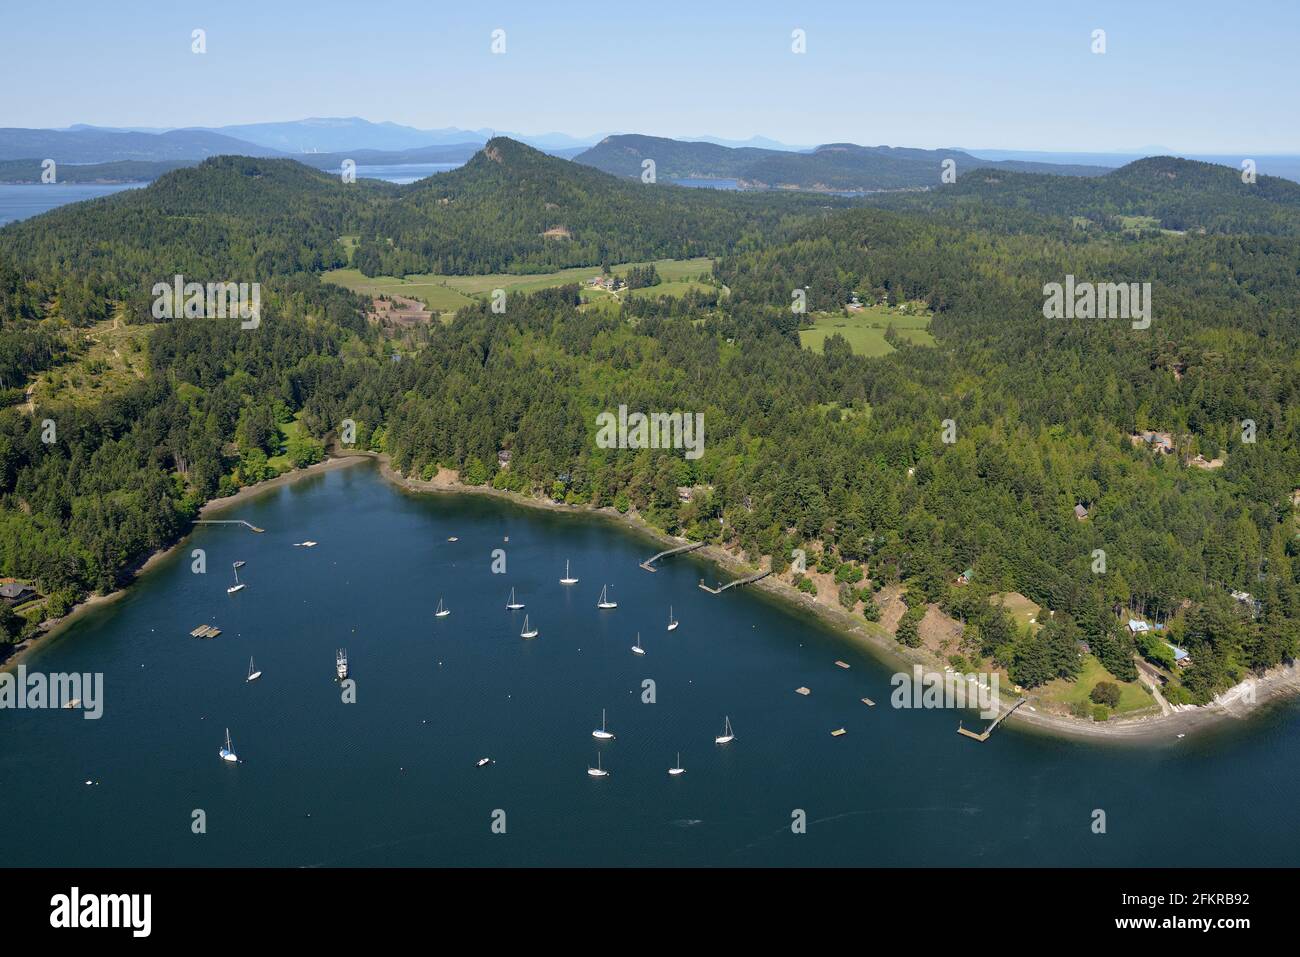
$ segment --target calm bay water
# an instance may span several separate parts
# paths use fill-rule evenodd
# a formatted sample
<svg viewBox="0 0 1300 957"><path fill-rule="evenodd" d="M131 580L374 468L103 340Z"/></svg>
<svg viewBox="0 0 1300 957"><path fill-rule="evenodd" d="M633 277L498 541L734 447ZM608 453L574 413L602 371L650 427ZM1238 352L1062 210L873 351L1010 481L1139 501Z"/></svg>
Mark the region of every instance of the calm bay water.
<svg viewBox="0 0 1300 957"><path fill-rule="evenodd" d="M139 183L115 184L0 184L0 226L37 215L66 204L106 196L126 189L137 188L147 184Z"/></svg>
<svg viewBox="0 0 1300 957"><path fill-rule="evenodd" d="M623 865L1142 865L1300 863L1300 708L1283 705L1247 723L1142 747L1067 742L1005 727L982 745L956 735L957 714L891 709L888 667L767 596L740 588L715 597L695 586L720 577L711 565L684 555L647 574L637 564L659 547L594 517L545 513L474 496L417 496L394 489L369 463L309 477L228 511L267 530L205 526L116 603L92 611L27 661L33 670L105 672L104 717L90 722L75 711L0 711L0 865ZM337 647L348 648L358 702L342 704L332 668ZM608 779L589 778L602 706L618 739L599 747ZM503 608L512 585L541 637L519 639L523 613ZM217 755L227 725L243 763L227 766ZM227 596L231 562L243 559L247 590ZM609 583L620 608L602 613L594 607L602 583ZM224 629L216 640L191 640L189 630L208 621ZM729 714L738 738L726 748L712 743ZM190 572L193 548L207 552L207 575ZM807 811L808 834L790 833L795 808ZM505 549L508 575L490 572L495 548ZM207 834L191 833L192 810L207 812ZM674 780L665 773L679 750L688 773ZM1108 834L1089 830L1096 808L1107 812ZM656 682L656 704L641 703L643 680ZM506 813L507 834L490 831L495 809ZM559 586L567 557L580 584ZM264 676L245 683L250 654ZM665 632L670 602L682 627ZM638 629L647 656L629 652ZM441 596L453 615L432 617Z"/></svg>

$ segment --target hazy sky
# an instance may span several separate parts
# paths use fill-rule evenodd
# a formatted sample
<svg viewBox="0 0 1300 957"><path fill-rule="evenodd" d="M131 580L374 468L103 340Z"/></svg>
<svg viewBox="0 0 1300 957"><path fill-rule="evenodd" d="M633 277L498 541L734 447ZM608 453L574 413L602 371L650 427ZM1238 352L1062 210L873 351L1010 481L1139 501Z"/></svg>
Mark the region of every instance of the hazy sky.
<svg viewBox="0 0 1300 957"><path fill-rule="evenodd" d="M1300 0L1263 0L1242 4L1193 0L1031 0L858 0L854 2L606 2L448 3L435 0L201 0L65 0L58 4L8 1L0 22L0 126L55 127L79 122L115 126L189 126L352 115L428 128L451 126L582 135L611 131L746 138L757 133L797 145L836 141L913 146L1106 151L1161 146L1177 151L1235 153L1300 152ZM191 53L191 30L206 29L207 54ZM806 30L807 53L791 53L791 31ZM491 54L490 33L505 30L506 54ZM1092 31L1106 30L1106 53L1090 53Z"/></svg>

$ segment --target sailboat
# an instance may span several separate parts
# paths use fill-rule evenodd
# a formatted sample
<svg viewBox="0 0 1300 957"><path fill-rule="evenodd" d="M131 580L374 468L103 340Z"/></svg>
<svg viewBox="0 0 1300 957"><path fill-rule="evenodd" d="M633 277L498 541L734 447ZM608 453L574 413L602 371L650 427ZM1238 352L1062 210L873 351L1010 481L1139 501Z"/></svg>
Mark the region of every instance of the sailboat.
<svg viewBox="0 0 1300 957"><path fill-rule="evenodd" d="M450 611L444 607L443 600L441 596L435 613L435 617L445 617L450 615Z"/></svg>
<svg viewBox="0 0 1300 957"><path fill-rule="evenodd" d="M238 568L240 563L236 563L234 567L235 584L227 588L228 594L233 594L239 592L247 586L239 581Z"/></svg>
<svg viewBox="0 0 1300 957"><path fill-rule="evenodd" d="M249 672L246 681L251 682L256 680L261 677L262 673L260 670L255 670L254 665L253 658L250 656Z"/></svg>
<svg viewBox="0 0 1300 957"><path fill-rule="evenodd" d="M523 628L520 634L520 638L528 639L535 638L540 632L535 628L530 629L528 616L526 614Z"/></svg>
<svg viewBox="0 0 1300 957"><path fill-rule="evenodd" d="M680 751L677 754L677 765L667 770L670 776L678 776L684 773L685 769L681 766L680 757Z"/></svg>
<svg viewBox="0 0 1300 957"><path fill-rule="evenodd" d="M506 605L507 609L514 610L521 609L525 607L524 603L517 602L515 595L515 589L512 587L508 601Z"/></svg>
<svg viewBox="0 0 1300 957"><path fill-rule="evenodd" d="M566 567L565 576L560 581L561 584L566 585L572 585L578 583L578 579L576 577L572 577L570 572L569 561L566 559Z"/></svg>
<svg viewBox="0 0 1300 957"><path fill-rule="evenodd" d="M611 773L605 770L601 767L600 753L598 751L597 756L597 767L593 768L589 767L587 770L588 775L594 777L606 777Z"/></svg>
<svg viewBox="0 0 1300 957"><path fill-rule="evenodd" d="M639 645L639 631L638 633L635 642L631 649L634 654L641 655L645 655L645 650Z"/></svg>
<svg viewBox="0 0 1300 957"><path fill-rule="evenodd" d="M671 632L677 629L679 622L673 619L672 608L670 605L669 621L667 627L667 631Z"/></svg>
<svg viewBox="0 0 1300 957"><path fill-rule="evenodd" d="M338 680L345 680L348 676L348 661L346 649L338 649L336 653L336 672Z"/></svg>
<svg viewBox="0 0 1300 957"><path fill-rule="evenodd" d="M236 569L242 567L247 563L243 560L238 560L233 563L233 567Z"/></svg>
<svg viewBox="0 0 1300 957"><path fill-rule="evenodd" d="M607 585L602 587L602 591L598 602L597 607L601 609L612 609L617 608L617 602L608 600L607 593Z"/></svg>
<svg viewBox="0 0 1300 957"><path fill-rule="evenodd" d="M228 728L225 733L225 746L218 752L222 760L231 763L235 763L239 760L233 749Z"/></svg>
<svg viewBox="0 0 1300 957"><path fill-rule="evenodd" d="M610 740L615 738L614 734L606 730L606 714L604 709L602 709L602 723L601 728L592 731L592 737L601 740Z"/></svg>
<svg viewBox="0 0 1300 957"><path fill-rule="evenodd" d="M715 737L715 743L720 745L731 742L735 737L728 717L725 718L724 731L722 735Z"/></svg>

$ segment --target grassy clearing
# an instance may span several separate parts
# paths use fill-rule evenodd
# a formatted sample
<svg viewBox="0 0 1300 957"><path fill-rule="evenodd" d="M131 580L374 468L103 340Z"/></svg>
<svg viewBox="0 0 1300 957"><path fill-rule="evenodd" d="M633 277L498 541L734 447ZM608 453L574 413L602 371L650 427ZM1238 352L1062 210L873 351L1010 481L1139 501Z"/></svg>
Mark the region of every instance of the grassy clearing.
<svg viewBox="0 0 1300 957"><path fill-rule="evenodd" d="M149 333L159 325L154 323L129 325L116 318L98 323L86 329L68 331L70 336L79 337L88 347L85 352L69 362L40 374L31 385L33 402L38 406L47 403L69 403L89 405L122 391L147 375L147 340Z"/></svg>
<svg viewBox="0 0 1300 957"><path fill-rule="evenodd" d="M1093 655L1084 655L1082 662L1082 668L1077 678L1072 681L1057 679L1046 684L1037 690L1044 703L1063 710L1069 710L1071 706L1080 703L1091 706L1089 695L1095 685L1103 680L1112 682L1119 686L1121 693L1119 705L1115 710L1116 714L1140 711L1155 706L1155 700L1146 689L1136 682L1123 682L1111 675Z"/></svg>
<svg viewBox="0 0 1300 957"><path fill-rule="evenodd" d="M1036 633L1041 627L1041 619L1042 607L1020 593L1013 592L997 594L990 596L990 604L1001 604L1005 610L1020 628L1027 628Z"/></svg>
<svg viewBox="0 0 1300 957"><path fill-rule="evenodd" d="M896 350L885 339L885 331L891 325L899 336L917 345L934 346L934 340L928 330L930 317L912 304L907 312L881 305L870 305L859 311L824 314L815 314L812 328L800 329L800 341L804 347L822 351L827 338L836 334L843 335L855 354L871 357L885 355Z"/></svg>
<svg viewBox="0 0 1300 957"><path fill-rule="evenodd" d="M324 272L321 279L366 295L400 295L423 301L432 312L449 313L469 304L476 298L486 298L496 289L523 294L567 284L577 284L583 287L584 300L593 303L614 302L609 293L587 288L586 281L601 274L598 266L570 268L550 273L529 275L495 274L470 276L431 274L414 274L403 278L387 276L365 277L356 269L341 269ZM658 260L654 264L663 281L660 285L632 291L630 295L682 295L690 288L704 288L697 278L712 271L712 259L702 257L688 260ZM611 267L614 275L623 275L633 266L644 266L648 263L630 263Z"/></svg>

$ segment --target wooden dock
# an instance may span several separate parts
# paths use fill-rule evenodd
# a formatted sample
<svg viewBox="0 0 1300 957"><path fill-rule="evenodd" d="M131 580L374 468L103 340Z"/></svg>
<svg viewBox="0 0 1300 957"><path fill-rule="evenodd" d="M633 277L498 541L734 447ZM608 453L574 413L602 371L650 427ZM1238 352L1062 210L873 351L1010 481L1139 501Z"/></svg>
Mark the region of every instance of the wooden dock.
<svg viewBox="0 0 1300 957"><path fill-rule="evenodd" d="M656 561L670 556L695 550L703 547L707 543L701 542L699 543L691 543L663 551L651 557L640 563L640 567L650 572L654 572L658 570L653 566Z"/></svg>
<svg viewBox="0 0 1300 957"><path fill-rule="evenodd" d="M1023 697L1004 713L995 718L989 726L981 733L976 733L964 728L960 721L958 730L959 734L982 742L986 740L997 726L1014 712L1018 708L1028 700Z"/></svg>
<svg viewBox="0 0 1300 957"><path fill-rule="evenodd" d="M196 520L193 524L202 525L214 524L218 525L225 524L233 524L242 525L250 529L256 533L261 533L265 530L255 526L244 520Z"/></svg>
<svg viewBox="0 0 1300 957"><path fill-rule="evenodd" d="M221 630L214 626L205 624L197 627L190 632L190 636L196 638L215 638L221 634Z"/></svg>
<svg viewBox="0 0 1300 957"><path fill-rule="evenodd" d="M768 576L772 572L768 571L764 571L739 579L735 580L719 587L715 588L707 586L702 578L699 583L699 587L704 590L713 594L719 594L731 588L755 582Z"/></svg>

